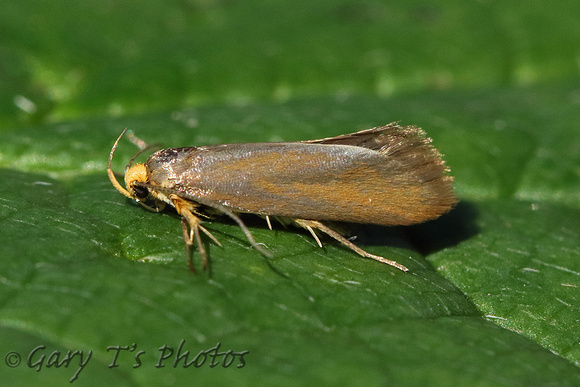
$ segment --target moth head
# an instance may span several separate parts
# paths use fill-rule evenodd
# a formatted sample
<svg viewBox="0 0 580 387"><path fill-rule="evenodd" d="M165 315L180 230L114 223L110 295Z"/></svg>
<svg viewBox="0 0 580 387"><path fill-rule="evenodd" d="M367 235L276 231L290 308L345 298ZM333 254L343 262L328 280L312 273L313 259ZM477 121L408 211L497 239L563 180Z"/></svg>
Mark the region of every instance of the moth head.
<svg viewBox="0 0 580 387"><path fill-rule="evenodd" d="M132 164L133 160L127 165L124 178L125 184L125 188L120 184L116 178L111 168L112 158L120 140L126 131L126 128L117 139L110 153L107 170L109 178L114 187L122 194L127 197L135 200L141 203L149 197L150 192L147 187L148 177L146 167L143 163Z"/></svg>
<svg viewBox="0 0 580 387"><path fill-rule="evenodd" d="M131 198L141 201L147 199L149 195L149 190L146 185L148 181L148 177L145 165L141 163L132 165L128 165L125 174L124 178L126 190L129 194Z"/></svg>

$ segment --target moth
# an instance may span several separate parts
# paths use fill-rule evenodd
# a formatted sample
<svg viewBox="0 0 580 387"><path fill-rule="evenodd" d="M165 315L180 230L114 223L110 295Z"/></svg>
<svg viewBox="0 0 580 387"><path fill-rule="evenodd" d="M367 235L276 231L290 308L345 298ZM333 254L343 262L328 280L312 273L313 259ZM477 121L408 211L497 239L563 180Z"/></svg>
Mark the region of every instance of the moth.
<svg viewBox="0 0 580 387"><path fill-rule="evenodd" d="M132 141L142 149L127 165L124 176L125 188L120 184L111 168L114 153L127 129L117 138L110 152L107 171L110 181L117 190L127 197L135 200L148 210L156 212L162 211L166 205L172 206L182 218L181 222L189 268L195 272L190 249L196 242L203 261L203 268L207 269L207 253L201 238L202 233L221 246L219 242L202 224L202 219L218 214L226 215L238 224L252 246L266 256L272 255L258 244L240 217L244 213L262 215L271 229L271 218L288 220L310 232L320 247L322 247L317 231L328 235L360 255L392 266L403 271L409 271L406 267L392 260L366 252L333 228L329 223L336 222L364 223L388 226L417 224L434 219L451 210L457 202L453 187L453 179L440 154L421 128L391 124L340 136L299 142L242 143L162 149L152 154L145 163L132 163L148 146L133 135Z"/></svg>

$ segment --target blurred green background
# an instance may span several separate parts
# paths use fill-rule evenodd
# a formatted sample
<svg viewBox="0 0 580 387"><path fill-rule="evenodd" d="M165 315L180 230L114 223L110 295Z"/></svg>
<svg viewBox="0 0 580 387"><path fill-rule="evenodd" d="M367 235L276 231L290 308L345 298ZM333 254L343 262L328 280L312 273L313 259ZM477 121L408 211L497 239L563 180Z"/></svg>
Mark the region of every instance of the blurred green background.
<svg viewBox="0 0 580 387"><path fill-rule="evenodd" d="M61 385L70 381L79 369L79 355L62 364L67 350L93 354L74 385L180 385L187 384L366 385L580 385L580 133L580 36L577 25L579 1L509 3L496 1L310 1L236 0L116 1L25 0L0 3L0 352L0 375L7 385ZM108 153L117 135L127 126L147 142L181 146L250 141L292 141L332 136L393 122L424 127L452 170L461 202L453 212L435 221L411 227L352 226L358 244L373 253L395 259L412 270L407 274L358 256L327 239L321 250L306 232L278 227L271 232L260 219L246 218L257 241L265 243L275 256L269 260L250 248L240 230L229 221L206 223L224 246L210 245L211 271L194 275L187 272L178 216L146 212L113 189L105 174ZM219 343L220 358L187 367L175 360L178 354L200 359ZM136 149L123 140L113 165L120 172ZM228 350L246 353L243 368L223 361ZM128 348L119 353L117 367L111 367L115 346Z"/></svg>

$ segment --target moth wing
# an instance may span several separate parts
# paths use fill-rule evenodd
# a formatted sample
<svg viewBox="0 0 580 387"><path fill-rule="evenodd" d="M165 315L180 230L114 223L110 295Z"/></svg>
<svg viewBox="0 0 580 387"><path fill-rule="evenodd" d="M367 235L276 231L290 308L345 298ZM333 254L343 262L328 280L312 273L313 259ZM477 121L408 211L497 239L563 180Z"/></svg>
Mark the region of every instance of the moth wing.
<svg viewBox="0 0 580 387"><path fill-rule="evenodd" d="M385 151L397 146L404 145L408 147L430 143L431 141L421 129L413 126L402 127L395 123L391 123L383 126L343 135L315 140L302 141L303 143L322 144L348 145L361 147L378 151Z"/></svg>
<svg viewBox="0 0 580 387"><path fill-rule="evenodd" d="M432 140L428 138L423 130L414 126L401 127L396 122L387 125L344 135L316 140L305 141L303 143L337 145L345 145L361 147L373 150L391 158L384 164L392 163L405 166L410 175L415 175L420 183L424 183L441 181L442 185L451 187L453 178L448 175L449 171L437 149L431 145Z"/></svg>
<svg viewBox="0 0 580 387"><path fill-rule="evenodd" d="M386 202L404 202L405 194L409 203L404 206L410 209L423 207L416 216L409 213L409 218L416 219L410 223L416 223L435 218L453 208L457 202L453 187L453 179L438 150L431 145L432 140L426 136L426 132L415 126L401 126L396 123L339 136L307 141L302 142L310 144L343 145L367 148L377 152L386 157L383 165L382 174L385 182L405 183L406 189L394 189L392 198L387 198ZM430 209L423 206L418 203L431 203ZM388 220L381 224L388 224ZM384 219L391 218L385 215Z"/></svg>
<svg viewBox="0 0 580 387"><path fill-rule="evenodd" d="M233 211L316 220L330 220L388 225L407 225L433 219L450 210L456 202L452 187L452 180L437 150L430 145L430 141L419 128L390 125L331 138L293 143L230 144L199 148L183 148L170 150L172 162L162 168L153 168L162 174L157 180L159 189L163 182L171 182L184 198L204 204L217 203ZM199 164L200 156L204 161Z"/></svg>

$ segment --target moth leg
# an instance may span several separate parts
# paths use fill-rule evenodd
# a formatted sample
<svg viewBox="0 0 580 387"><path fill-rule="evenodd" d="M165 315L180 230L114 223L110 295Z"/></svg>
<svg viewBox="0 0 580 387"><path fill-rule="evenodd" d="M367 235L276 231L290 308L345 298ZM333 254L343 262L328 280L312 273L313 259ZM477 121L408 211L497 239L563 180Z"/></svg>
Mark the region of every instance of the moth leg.
<svg viewBox="0 0 580 387"><path fill-rule="evenodd" d="M214 202L211 206L229 217L236 222L242 231L245 235L249 243L257 250L265 256L271 258L272 254L263 248L256 242L251 233L247 227L240 218L240 217L230 210L222 206L216 205Z"/></svg>
<svg viewBox="0 0 580 387"><path fill-rule="evenodd" d="M383 257L371 254L358 247L340 234L318 221L298 219L294 219L297 224L311 232L320 246L322 245L314 232L315 228L321 231L338 241L363 257L370 258L383 263L387 264L405 272L407 272L409 269L393 260L389 260Z"/></svg>
<svg viewBox="0 0 580 387"><path fill-rule="evenodd" d="M195 273L196 271L192 260L190 248L193 244L194 236L198 244L204 263L204 271L206 267L206 254L205 249L201 241L200 236L198 230L195 226L190 226L188 231L188 222L184 216L181 221L182 228L184 241L186 246L186 254L187 258L188 266L191 272Z"/></svg>
<svg viewBox="0 0 580 387"><path fill-rule="evenodd" d="M161 212L166 207L166 203L160 200L155 200L155 205L154 207L146 204L142 201L138 200L136 201L143 207L149 211L157 213Z"/></svg>
<svg viewBox="0 0 580 387"><path fill-rule="evenodd" d="M203 261L203 269L207 270L207 253L201 237L200 230L204 233L220 246L222 246L217 239L205 228L201 225L202 221L200 217L196 216L196 206L195 204L176 195L172 194L169 197L177 211L182 217L182 225L183 237L186 245L186 249L188 264L190 271L195 272L190 249L194 240L198 246L199 251Z"/></svg>
<svg viewBox="0 0 580 387"><path fill-rule="evenodd" d="M200 225L199 224L199 229L205 234L215 243L220 247L223 247L217 238L212 234L204 227Z"/></svg>
<svg viewBox="0 0 580 387"><path fill-rule="evenodd" d="M272 226L271 223L270 218L267 214L265 217L265 218L269 229L272 230Z"/></svg>
<svg viewBox="0 0 580 387"><path fill-rule="evenodd" d="M323 246L320 240L314 230L310 225L301 224L299 223L302 227L306 228L311 234L313 238L314 238L318 245L318 246L322 248Z"/></svg>

